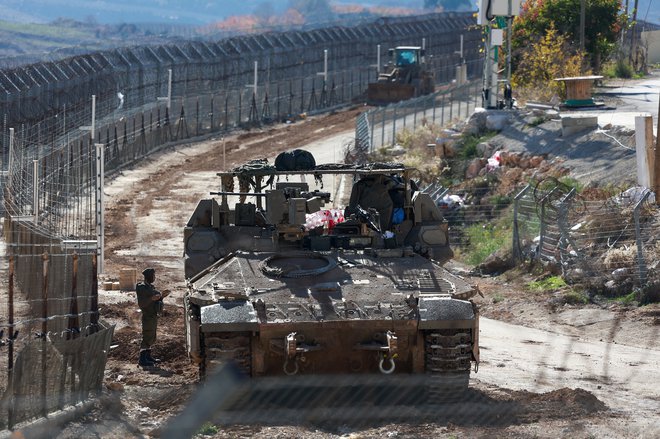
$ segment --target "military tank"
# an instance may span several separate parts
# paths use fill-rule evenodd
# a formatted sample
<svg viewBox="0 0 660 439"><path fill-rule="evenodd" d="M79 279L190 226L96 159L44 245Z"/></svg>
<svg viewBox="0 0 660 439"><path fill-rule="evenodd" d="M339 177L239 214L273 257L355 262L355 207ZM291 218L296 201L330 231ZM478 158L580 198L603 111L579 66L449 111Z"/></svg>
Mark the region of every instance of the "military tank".
<svg viewBox="0 0 660 439"><path fill-rule="evenodd" d="M361 165L332 164L284 168L259 160L219 174L222 190L199 202L184 231L185 263L188 290L184 297L187 352L197 365L202 379L218 366L232 361L249 377L343 374L372 374L379 375L426 374L430 389L467 388L471 367L479 363L478 308L470 299L478 292L462 279L441 267L453 255L448 244L448 224L429 195L418 189L410 176L415 170L396 163L376 163ZM323 183L334 180L334 192L323 192Z"/></svg>

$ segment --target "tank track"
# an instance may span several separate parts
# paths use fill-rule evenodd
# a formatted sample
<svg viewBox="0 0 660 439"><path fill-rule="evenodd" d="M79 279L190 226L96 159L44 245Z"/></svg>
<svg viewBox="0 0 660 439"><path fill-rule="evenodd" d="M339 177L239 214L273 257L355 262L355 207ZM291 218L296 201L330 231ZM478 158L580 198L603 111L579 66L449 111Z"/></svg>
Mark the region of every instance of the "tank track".
<svg viewBox="0 0 660 439"><path fill-rule="evenodd" d="M444 403L461 399L468 387L472 356L472 337L470 329L440 329L427 331L425 335L425 369L429 377L427 389L427 404L433 404Z"/></svg>
<svg viewBox="0 0 660 439"><path fill-rule="evenodd" d="M248 332L211 332L202 335L203 343L203 349L202 354L204 359L200 364L200 378L204 379L207 374L217 367L232 361L244 375L250 376L251 372L251 355L250 340L251 334Z"/></svg>

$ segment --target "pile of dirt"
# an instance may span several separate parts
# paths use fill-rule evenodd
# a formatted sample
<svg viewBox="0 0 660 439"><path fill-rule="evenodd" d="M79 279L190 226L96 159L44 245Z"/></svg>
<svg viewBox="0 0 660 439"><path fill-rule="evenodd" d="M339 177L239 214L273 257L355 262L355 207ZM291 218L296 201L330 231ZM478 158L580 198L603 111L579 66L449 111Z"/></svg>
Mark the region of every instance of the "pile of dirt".
<svg viewBox="0 0 660 439"><path fill-rule="evenodd" d="M520 420L524 422L536 422L542 419L555 418L581 418L590 415L594 413L609 410L606 405L590 392L579 388L574 389L566 388L562 388L550 392L539 394L525 391L511 392L514 399L520 403L522 408L520 415Z"/></svg>

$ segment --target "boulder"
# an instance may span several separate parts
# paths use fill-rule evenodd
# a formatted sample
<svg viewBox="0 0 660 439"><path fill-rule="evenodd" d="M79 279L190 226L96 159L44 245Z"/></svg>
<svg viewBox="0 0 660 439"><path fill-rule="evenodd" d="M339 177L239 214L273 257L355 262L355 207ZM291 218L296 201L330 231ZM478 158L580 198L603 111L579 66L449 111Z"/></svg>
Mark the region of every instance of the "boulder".
<svg viewBox="0 0 660 439"><path fill-rule="evenodd" d="M490 131L502 131L510 122L510 115L506 113L495 113L493 114L489 114L486 118L486 129Z"/></svg>
<svg viewBox="0 0 660 439"><path fill-rule="evenodd" d="M482 168L486 165L483 163L483 159L475 158L470 163L467 168L465 172L465 179L472 179L478 176Z"/></svg>
<svg viewBox="0 0 660 439"><path fill-rule="evenodd" d="M486 130L486 121L488 116L488 112L483 108L476 108L468 120L466 125L462 131L465 134L478 135Z"/></svg>
<svg viewBox="0 0 660 439"><path fill-rule="evenodd" d="M489 144L488 142L481 142L476 145L477 150L481 157L489 157L493 154L494 146Z"/></svg>
<svg viewBox="0 0 660 439"><path fill-rule="evenodd" d="M530 167L534 168L538 168L544 160L545 159L541 156L534 156L529 159L529 163Z"/></svg>
<svg viewBox="0 0 660 439"><path fill-rule="evenodd" d="M495 275L500 274L514 267L515 265L512 256L510 247L507 249L501 249L490 255L480 264L475 269L484 274Z"/></svg>

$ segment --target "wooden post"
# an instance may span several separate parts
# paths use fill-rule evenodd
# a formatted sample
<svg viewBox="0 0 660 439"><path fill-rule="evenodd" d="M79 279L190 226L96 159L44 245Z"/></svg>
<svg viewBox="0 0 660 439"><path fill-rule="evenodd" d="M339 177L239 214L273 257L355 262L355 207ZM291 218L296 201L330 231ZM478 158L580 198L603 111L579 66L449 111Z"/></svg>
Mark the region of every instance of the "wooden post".
<svg viewBox="0 0 660 439"><path fill-rule="evenodd" d="M635 123L636 146L637 166L637 183L641 186L652 188L654 181L654 166L652 117L648 115L646 116L635 116Z"/></svg>
<svg viewBox="0 0 660 439"><path fill-rule="evenodd" d="M47 395L47 376L48 366L47 361L48 335L48 285L49 263L49 256L47 252L44 252L42 256L43 266L42 303L42 323L41 346L41 381L42 415L46 417L48 412Z"/></svg>
<svg viewBox="0 0 660 439"><path fill-rule="evenodd" d="M92 258L92 263L93 267L92 274L92 288L91 301L90 312L91 310L90 319L90 334L97 332L98 330L99 313L98 312L98 285L97 262L97 255L93 253Z"/></svg>
<svg viewBox="0 0 660 439"><path fill-rule="evenodd" d="M7 387L11 388L13 376L13 347L15 330L14 327L14 255L9 255L9 274L8 297L8 325L9 329L8 340L8 376ZM10 399L7 405L8 417L7 425L10 430L14 424L14 409L13 411L14 402Z"/></svg>
<svg viewBox="0 0 660 439"><path fill-rule="evenodd" d="M67 339L73 339L77 337L77 332L80 326L79 322L78 311L77 285L78 271L78 261L79 257L77 253L72 254L73 263L72 282L69 315Z"/></svg>

